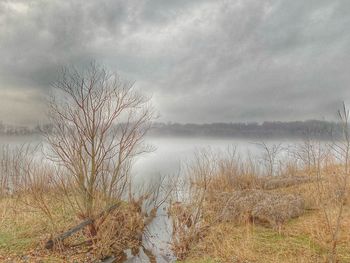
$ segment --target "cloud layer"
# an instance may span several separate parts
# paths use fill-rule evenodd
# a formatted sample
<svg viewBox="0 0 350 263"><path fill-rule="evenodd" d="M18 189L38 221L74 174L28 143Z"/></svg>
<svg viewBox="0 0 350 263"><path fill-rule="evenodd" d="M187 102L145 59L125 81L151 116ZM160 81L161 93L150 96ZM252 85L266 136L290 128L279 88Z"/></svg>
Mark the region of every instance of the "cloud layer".
<svg viewBox="0 0 350 263"><path fill-rule="evenodd" d="M195 122L287 120L328 117L333 115L342 100L347 101L350 94L348 69L350 65L350 17L347 12L350 8L350 2L346 0L293 0L260 1L256 0L235 1L185 0L132 0L128 1L102 0L46 1L34 0L0 1L0 119L24 123L34 123L44 118L44 108L43 99L60 66L65 65L84 65L93 59L129 78L135 80L138 87L148 94L153 94L154 103L164 121Z"/></svg>

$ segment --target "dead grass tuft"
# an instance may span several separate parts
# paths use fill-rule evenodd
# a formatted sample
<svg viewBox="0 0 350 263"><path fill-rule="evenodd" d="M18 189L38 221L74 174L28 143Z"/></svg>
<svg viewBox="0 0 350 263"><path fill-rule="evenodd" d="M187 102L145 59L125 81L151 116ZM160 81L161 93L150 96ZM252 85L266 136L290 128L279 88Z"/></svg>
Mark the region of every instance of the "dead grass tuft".
<svg viewBox="0 0 350 263"><path fill-rule="evenodd" d="M132 251L134 256L137 255L142 244L142 235L145 229L144 216L141 211L141 204L138 202L134 202L129 204L126 203L106 216L100 219L96 222L97 228L97 234L93 239L92 252L97 259L105 258L112 255L121 260L127 256L123 252L128 249Z"/></svg>
<svg viewBox="0 0 350 263"><path fill-rule="evenodd" d="M304 208L304 200L299 196L291 194L287 195L259 190L246 190L244 191L237 191L231 194L220 195L220 197L216 200L215 205L225 204L222 210L222 221L247 222L267 222L271 227L278 228L288 220L302 215Z"/></svg>

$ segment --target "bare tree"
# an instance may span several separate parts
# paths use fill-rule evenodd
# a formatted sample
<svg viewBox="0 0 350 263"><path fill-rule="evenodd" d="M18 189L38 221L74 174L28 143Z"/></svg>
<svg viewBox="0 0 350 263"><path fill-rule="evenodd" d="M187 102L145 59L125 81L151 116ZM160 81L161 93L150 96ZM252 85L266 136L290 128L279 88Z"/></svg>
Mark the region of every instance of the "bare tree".
<svg viewBox="0 0 350 263"><path fill-rule="evenodd" d="M149 99L136 92L132 82L122 80L117 74L109 72L93 63L84 71L80 71L74 68L63 68L59 78L53 85L53 92L49 102L49 116L52 126L52 132L46 134L47 140L50 147L50 158L61 166L64 172L59 175L57 179L69 200L78 210L82 218L91 218L105 208L100 205L106 206L118 201L127 194L130 177L130 169L134 157L151 149L143 141L145 135L149 128L154 115L149 103Z"/></svg>
<svg viewBox="0 0 350 263"><path fill-rule="evenodd" d="M268 176L272 176L276 174L275 168L278 156L282 150L282 145L281 143L277 144L274 144L270 146L264 142L257 143L257 145L263 150L262 159L263 163L266 168L266 171Z"/></svg>

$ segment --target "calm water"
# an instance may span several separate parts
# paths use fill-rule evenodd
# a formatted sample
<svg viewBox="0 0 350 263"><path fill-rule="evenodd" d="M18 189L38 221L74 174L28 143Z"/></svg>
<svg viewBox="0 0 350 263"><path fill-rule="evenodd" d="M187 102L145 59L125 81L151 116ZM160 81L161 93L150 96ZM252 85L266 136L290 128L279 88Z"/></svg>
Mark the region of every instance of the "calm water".
<svg viewBox="0 0 350 263"><path fill-rule="evenodd" d="M262 147L256 144L262 141L252 139L216 138L204 138L168 137L163 137L157 138L153 137L149 137L144 141L148 144L154 147L154 151L144 154L136 158L133 168L133 173L136 178L141 179L146 179L160 175L172 175L180 173L184 165L192 160L196 151L203 149L210 149L214 151L224 151L230 148L235 147L238 154L243 157L250 155L258 159L263 153ZM44 141L40 136L2 136L0 139L0 145L7 145L20 146L28 143L35 145ZM268 140L264 142L268 145L281 144L285 147L296 143L296 141L284 140Z"/></svg>
<svg viewBox="0 0 350 263"><path fill-rule="evenodd" d="M238 154L243 158L249 155L255 158L260 158L263 153L262 147L256 144L262 141L250 139L240 139L201 138L164 137L162 138L147 138L146 142L154 146L155 148L155 152L147 153L142 156L138 157L133 169L134 173L137 178L148 178L159 175L174 175L180 173L186 163L192 160L197 150L206 149L210 149L214 151L223 151L235 147ZM264 142L268 145L280 144L286 148L296 143L296 141L280 140L269 140ZM283 151L280 152L283 156Z"/></svg>

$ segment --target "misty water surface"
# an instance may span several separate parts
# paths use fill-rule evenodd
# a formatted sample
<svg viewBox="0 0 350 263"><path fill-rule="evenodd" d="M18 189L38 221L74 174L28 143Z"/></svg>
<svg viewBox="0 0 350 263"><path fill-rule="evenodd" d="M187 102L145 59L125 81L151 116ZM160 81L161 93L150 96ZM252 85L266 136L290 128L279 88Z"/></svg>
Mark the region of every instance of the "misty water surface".
<svg viewBox="0 0 350 263"><path fill-rule="evenodd" d="M215 152L218 151L225 151L235 148L238 155L244 158L250 155L254 158L259 159L263 153L263 149L257 144L263 140L253 139L216 138L210 138L206 137L202 138L189 137L191 138L181 137L161 137L157 138L153 137L148 137L146 142L154 146L155 150L142 156L138 157L134 165L134 173L137 178L145 178L160 175L175 175L181 173L185 168L186 164L190 163L193 158L195 153L203 149L209 149ZM283 155L286 149L298 141L293 140L268 140L264 142L268 145L281 144L283 148L280 154Z"/></svg>
<svg viewBox="0 0 350 263"><path fill-rule="evenodd" d="M205 137L201 138L195 137L146 137L145 142L153 147L154 150L137 157L133 166L133 174L137 180L146 180L152 177L161 175L166 176L177 175L183 172L185 167L194 157L195 153L203 149L209 149L213 151L224 151L235 148L238 155L244 158L249 155L259 160L263 153L263 149L257 144L264 140L256 139L215 138ZM36 136L0 136L0 145L20 146L26 144L36 145L42 142L45 146L45 140L38 135ZM297 143L297 141L285 139L286 140L268 140L264 141L268 145L281 144L284 148L279 155L282 155L289 146Z"/></svg>

